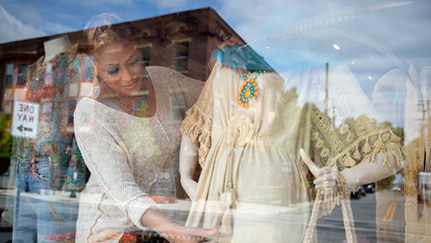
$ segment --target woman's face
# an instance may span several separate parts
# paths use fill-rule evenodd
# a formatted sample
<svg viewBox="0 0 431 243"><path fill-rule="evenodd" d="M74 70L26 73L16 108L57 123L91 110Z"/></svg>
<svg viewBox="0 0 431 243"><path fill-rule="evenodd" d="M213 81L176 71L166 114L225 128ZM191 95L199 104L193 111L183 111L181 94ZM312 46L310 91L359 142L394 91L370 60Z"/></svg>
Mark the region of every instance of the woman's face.
<svg viewBox="0 0 431 243"><path fill-rule="evenodd" d="M98 74L109 87L113 91L122 96L130 96L142 89L143 79L145 72L145 65L141 60L140 52L134 49L134 44L126 41L127 42L115 42L111 43L97 51L94 56L96 69Z"/></svg>

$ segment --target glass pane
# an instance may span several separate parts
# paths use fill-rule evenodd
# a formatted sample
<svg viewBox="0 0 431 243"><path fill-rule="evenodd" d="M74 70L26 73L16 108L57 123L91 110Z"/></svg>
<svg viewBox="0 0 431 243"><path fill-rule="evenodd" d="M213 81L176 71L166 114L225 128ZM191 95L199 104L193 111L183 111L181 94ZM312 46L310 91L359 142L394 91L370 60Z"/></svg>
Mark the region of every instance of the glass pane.
<svg viewBox="0 0 431 243"><path fill-rule="evenodd" d="M183 227L217 228L198 240L212 242L418 242L431 242L430 226L431 118L431 35L430 0L404 2L384 0L345 1L341 0L321 1L238 0L222 1L65 1L40 2L3 0L0 6L0 74L2 78L0 122L0 242L164 242L170 242L189 237ZM162 227L155 222L169 222Z"/></svg>
<svg viewBox="0 0 431 243"><path fill-rule="evenodd" d="M174 58L181 58L188 57L189 47L189 42L187 41L183 42L178 42L174 44L175 47Z"/></svg>
<svg viewBox="0 0 431 243"><path fill-rule="evenodd" d="M174 59L174 63L173 64L174 70L181 72L189 70L188 69L187 67L188 63L188 59L186 58L176 58L178 59Z"/></svg>
<svg viewBox="0 0 431 243"><path fill-rule="evenodd" d="M12 64L8 63L7 65L6 63L6 74L9 75L13 75L14 64Z"/></svg>
<svg viewBox="0 0 431 243"><path fill-rule="evenodd" d="M142 54L143 62L144 62L146 66L148 66L150 62L150 52L151 48L150 47L146 47L141 49L142 50Z"/></svg>
<svg viewBox="0 0 431 243"><path fill-rule="evenodd" d="M6 85L7 86L12 86L13 84L13 75L6 75L6 83L5 81Z"/></svg>

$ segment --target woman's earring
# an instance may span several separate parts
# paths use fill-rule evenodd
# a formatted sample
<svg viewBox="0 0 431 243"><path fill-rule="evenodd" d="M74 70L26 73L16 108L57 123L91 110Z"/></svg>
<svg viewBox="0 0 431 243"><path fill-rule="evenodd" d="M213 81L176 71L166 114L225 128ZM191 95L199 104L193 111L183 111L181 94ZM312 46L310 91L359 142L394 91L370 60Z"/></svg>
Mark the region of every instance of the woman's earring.
<svg viewBox="0 0 431 243"><path fill-rule="evenodd" d="M97 85L92 87L93 90L92 91L93 98L97 98L99 96L100 92L100 87L98 83Z"/></svg>
<svg viewBox="0 0 431 243"><path fill-rule="evenodd" d="M97 80L97 84L96 85L92 87L92 94L94 98L97 98L99 96L100 92L100 85L99 85L102 79L101 78L98 74L96 77Z"/></svg>

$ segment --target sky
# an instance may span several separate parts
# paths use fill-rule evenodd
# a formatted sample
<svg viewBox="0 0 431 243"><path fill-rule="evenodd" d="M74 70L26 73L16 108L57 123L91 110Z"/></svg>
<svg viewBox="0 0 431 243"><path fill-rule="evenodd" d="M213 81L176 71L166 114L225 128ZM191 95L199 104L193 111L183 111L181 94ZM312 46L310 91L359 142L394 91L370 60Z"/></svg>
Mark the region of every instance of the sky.
<svg viewBox="0 0 431 243"><path fill-rule="evenodd" d="M431 0L392 1L384 0L300 0L135 0L59 0L55 1L45 0L0 0L0 43L2 43L83 29L91 17L104 12L115 13L125 21L129 21L200 8L211 7L254 49L272 66L281 74L286 73L293 69L323 66L327 61L331 65L347 64L354 74L365 94L371 99L377 82L389 71L399 69L407 73L410 66L414 66L419 72L431 63ZM392 96L389 91L386 96Z"/></svg>
<svg viewBox="0 0 431 243"><path fill-rule="evenodd" d="M115 13L125 21L140 19L205 7L211 7L244 39L263 56L272 56L271 61L279 68L284 65L294 69L298 66L329 61L333 62L349 60L353 57L365 60L373 58L390 59L390 63L383 64L389 66L405 66L404 60L412 62L429 60L431 52L430 48L431 32L425 29L431 29L431 0L397 1L379 1L363 0L359 1L339 0L333 1L287 0L206 0L82 0L0 0L0 43L79 30L83 29L91 17L104 12ZM314 20L314 27L295 32L295 28L312 25ZM333 45L335 43L342 48L336 52ZM373 50L381 56L369 56ZM348 51L345 47L349 47L352 51ZM366 49L370 51L361 52Z"/></svg>

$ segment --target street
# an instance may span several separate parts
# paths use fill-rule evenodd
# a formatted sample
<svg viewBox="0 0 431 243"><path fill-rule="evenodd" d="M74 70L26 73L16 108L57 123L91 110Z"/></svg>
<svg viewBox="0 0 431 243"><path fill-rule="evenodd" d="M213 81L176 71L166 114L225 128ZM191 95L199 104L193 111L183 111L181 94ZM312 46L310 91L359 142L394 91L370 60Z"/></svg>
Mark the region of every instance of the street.
<svg viewBox="0 0 431 243"><path fill-rule="evenodd" d="M383 242L403 242L404 236L404 211L403 206L404 204L402 192L385 191L371 194L367 192L367 196L360 199L351 199L351 203L358 242L362 243ZM330 215L322 217L317 223L317 230L318 242L343 242L346 238L344 229L343 218L340 206L337 206ZM0 243L6 242L11 239L11 227L5 227L2 221L2 226L0 229ZM4 209L6 193L12 194L14 192L11 190L0 189L0 207ZM376 221L376 195L379 199L377 222Z"/></svg>
<svg viewBox="0 0 431 243"><path fill-rule="evenodd" d="M12 226L8 224L1 218L0 219L0 243L4 243L12 239ZM14 191L13 189L0 188L0 209L2 213L6 205L6 195L13 195Z"/></svg>
<svg viewBox="0 0 431 243"><path fill-rule="evenodd" d="M351 203L356 231L357 239L359 243L386 242L403 242L404 236L404 223L403 192L384 191L371 194L367 192L367 196L359 199L351 199ZM346 239L346 235L344 229L341 207L337 206L331 214L320 219L317 224L317 234L319 242L342 242ZM376 204L376 195L379 199L379 204ZM378 210L376 221L376 205Z"/></svg>

